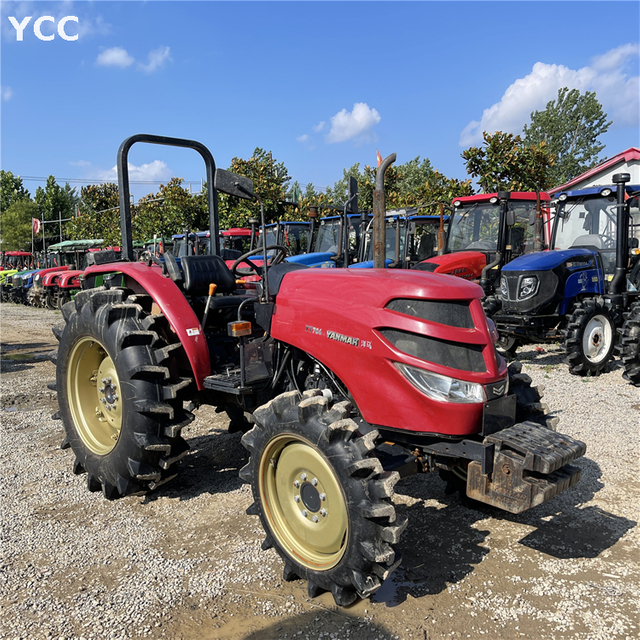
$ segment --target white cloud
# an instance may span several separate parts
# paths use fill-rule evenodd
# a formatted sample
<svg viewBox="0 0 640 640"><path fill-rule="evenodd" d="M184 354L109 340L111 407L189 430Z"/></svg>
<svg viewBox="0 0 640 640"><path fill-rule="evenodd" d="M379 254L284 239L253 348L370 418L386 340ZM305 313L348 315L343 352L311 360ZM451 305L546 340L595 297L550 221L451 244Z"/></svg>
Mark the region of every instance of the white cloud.
<svg viewBox="0 0 640 640"><path fill-rule="evenodd" d="M348 112L344 108L331 118L331 129L325 138L326 143L335 143L353 140L359 143L372 142L378 139L372 129L382 119L376 109L370 107L365 103L355 103L352 112Z"/></svg>
<svg viewBox="0 0 640 640"><path fill-rule="evenodd" d="M1 92L2 100L4 101L8 101L12 99L13 95L13 91L11 87L9 86L2 86L1 88Z"/></svg>
<svg viewBox="0 0 640 640"><path fill-rule="evenodd" d="M531 73L510 85L499 102L484 110L481 119L472 121L461 132L459 146L466 147L482 142L482 131L494 132L498 130L518 134L529 121L531 112L544 109L548 102L555 99L560 88L578 89L582 92L594 91L604 110L613 122L612 128L640 126L640 91L637 62L640 51L640 45L636 43L621 46L593 59L591 65L574 71L563 65L548 64L540 62L535 63Z"/></svg>
<svg viewBox="0 0 640 640"><path fill-rule="evenodd" d="M312 127L313 131L317 133L321 131L324 127L325 123L325 121L321 121L316 125Z"/></svg>
<svg viewBox="0 0 640 640"><path fill-rule="evenodd" d="M138 166L128 163L129 177L129 181L145 181L160 182L169 180L171 176L171 171L164 161L154 160L153 162ZM117 168L115 165L112 169L104 171L97 171L98 178L102 180L109 181L117 180Z"/></svg>
<svg viewBox="0 0 640 640"><path fill-rule="evenodd" d="M301 142L301 143L305 142L309 139L309 135L307 134L303 134L303 135L296 137L296 141Z"/></svg>
<svg viewBox="0 0 640 640"><path fill-rule="evenodd" d="M165 62L173 60L170 56L170 47L160 47L152 51L148 55L148 64L138 63L138 69L148 74L150 74L163 67Z"/></svg>
<svg viewBox="0 0 640 640"><path fill-rule="evenodd" d="M123 68L129 67L135 61L133 57L128 54L126 50L120 47L113 47L102 51L97 58L96 63L101 66L113 66Z"/></svg>

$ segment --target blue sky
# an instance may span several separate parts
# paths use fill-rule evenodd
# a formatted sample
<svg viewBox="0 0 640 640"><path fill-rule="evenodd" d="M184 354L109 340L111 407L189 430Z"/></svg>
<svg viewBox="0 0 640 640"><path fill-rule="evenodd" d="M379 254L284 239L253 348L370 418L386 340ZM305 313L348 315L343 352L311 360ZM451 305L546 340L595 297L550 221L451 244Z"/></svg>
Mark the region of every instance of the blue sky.
<svg viewBox="0 0 640 640"><path fill-rule="evenodd" d="M233 156L248 158L259 145L285 164L293 179L323 188L341 178L343 169L355 163L376 165L376 148L384 156L396 151L398 164L420 155L448 177L467 178L460 152L481 141L482 130L520 133L532 110L542 109L562 85L595 92L614 124L603 138L607 157L639 143L639 4L635 2L134 2L1 2L1 168L23 176L100 181L113 176L117 149L124 137L140 132L196 139L210 148L219 167L228 167ZM173 174L198 183L205 173L197 153L139 144L131 150L132 180L165 181ZM134 186L136 197L158 189L155 184ZM40 21L41 40L34 33L34 22L45 15L55 19ZM70 15L79 20L66 22L61 37L57 22ZM32 195L41 182L24 178ZM16 27L31 15L18 41Z"/></svg>

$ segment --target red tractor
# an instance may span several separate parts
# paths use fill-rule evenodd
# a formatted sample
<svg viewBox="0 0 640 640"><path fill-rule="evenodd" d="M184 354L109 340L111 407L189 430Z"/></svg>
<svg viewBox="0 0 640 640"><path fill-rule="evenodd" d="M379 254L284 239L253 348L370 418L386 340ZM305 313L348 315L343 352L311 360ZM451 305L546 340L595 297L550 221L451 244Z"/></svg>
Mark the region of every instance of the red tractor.
<svg viewBox="0 0 640 640"><path fill-rule="evenodd" d="M415 271L379 269L313 269L284 261L284 247L263 246L240 257L231 270L217 253L182 257L179 268L170 252L164 253L164 262L133 263L127 158L132 144L142 142L190 148L199 151L206 163L211 237L218 237L217 191L246 198L254 197L252 180L217 169L210 151L197 141L138 134L123 141L117 156L123 248L121 261L113 252L95 253L95 264L84 272L81 292L61 309L66 323L53 329L60 342L56 359L59 412L66 433L63 446L73 449L75 474L86 472L88 488L111 498L152 490L174 477L188 447L180 432L193 420L193 408L204 402L244 419L242 443L251 455L240 476L251 485L254 501L247 513L258 516L266 532L264 548L273 546L284 561L284 579L304 578L312 597L328 589L339 606L373 594L401 560L395 548L407 523L395 510L392 498L396 482L411 474L436 471L473 499L517 513L545 502L579 481L580 469L569 464L587 451L584 443L558 433L530 379L495 353L495 331L483 313L480 287L464 280ZM381 163L376 181L375 213L384 229L383 175L395 155ZM262 277L256 289L243 289L234 273L242 262ZM247 260L257 252L278 254L266 268Z"/></svg>

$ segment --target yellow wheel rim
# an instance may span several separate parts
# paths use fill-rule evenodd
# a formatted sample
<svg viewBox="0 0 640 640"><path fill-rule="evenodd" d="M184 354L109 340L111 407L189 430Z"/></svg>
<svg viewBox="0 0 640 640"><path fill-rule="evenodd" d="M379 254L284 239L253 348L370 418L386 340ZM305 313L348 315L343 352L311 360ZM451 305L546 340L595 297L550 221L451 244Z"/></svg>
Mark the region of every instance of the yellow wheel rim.
<svg viewBox="0 0 640 640"><path fill-rule="evenodd" d="M122 403L119 379L113 361L102 344L93 338L85 337L78 341L71 352L67 376L67 389L71 414L79 436L90 451L98 455L106 455L114 448L120 435L122 423Z"/></svg>
<svg viewBox="0 0 640 640"><path fill-rule="evenodd" d="M349 525L346 501L339 481L333 469L324 456L306 440L289 434L274 438L265 449L259 464L260 495L265 514L273 534L282 548L301 564L315 570L326 570L335 566L344 555L349 533Z"/></svg>

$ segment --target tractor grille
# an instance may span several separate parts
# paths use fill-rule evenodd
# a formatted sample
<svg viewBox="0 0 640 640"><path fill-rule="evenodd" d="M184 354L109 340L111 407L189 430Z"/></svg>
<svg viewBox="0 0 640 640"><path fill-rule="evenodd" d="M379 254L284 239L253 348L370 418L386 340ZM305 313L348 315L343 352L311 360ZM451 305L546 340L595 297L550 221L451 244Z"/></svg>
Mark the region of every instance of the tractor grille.
<svg viewBox="0 0 640 640"><path fill-rule="evenodd" d="M502 275L506 281L508 289L508 299L502 298L502 307L504 312L529 313L544 313L543 307L556 299L558 295L561 297L562 293L559 280L555 272L551 271L511 272L503 272ZM535 295L524 300L518 300L518 292L522 278L533 276L538 278L539 284L538 289Z"/></svg>
<svg viewBox="0 0 640 640"><path fill-rule="evenodd" d="M415 317L420 319L458 328L474 328L468 301L451 301L415 299L393 299L386 306L387 309Z"/></svg>
<svg viewBox="0 0 640 640"><path fill-rule="evenodd" d="M483 345L465 344L447 341L396 329L384 328L379 331L396 349L411 356L436 364L456 369L472 372L482 372L487 371L482 352Z"/></svg>

